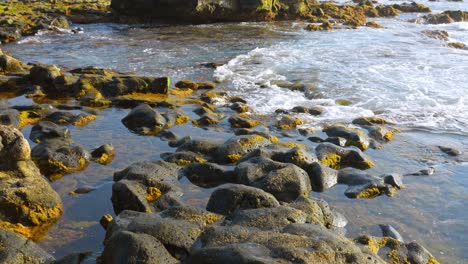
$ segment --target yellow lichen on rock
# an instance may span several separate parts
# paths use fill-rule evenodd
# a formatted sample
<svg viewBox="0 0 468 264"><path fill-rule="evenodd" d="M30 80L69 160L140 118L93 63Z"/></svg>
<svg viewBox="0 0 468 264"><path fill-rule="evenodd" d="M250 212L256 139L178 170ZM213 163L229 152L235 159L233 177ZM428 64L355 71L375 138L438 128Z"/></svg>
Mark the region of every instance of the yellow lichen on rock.
<svg viewBox="0 0 468 264"><path fill-rule="evenodd" d="M20 118L19 125L19 129L24 128L25 126L34 124L40 121L41 119L39 114L33 111L21 111L20 113L19 120Z"/></svg>
<svg viewBox="0 0 468 264"><path fill-rule="evenodd" d="M87 116L83 116L79 118L79 119L74 122L73 123L74 126L82 127L88 124L96 119L96 115L89 115Z"/></svg>
<svg viewBox="0 0 468 264"><path fill-rule="evenodd" d="M176 120L176 125L181 125L186 123L190 121L190 118L189 117L184 115L181 115L177 117Z"/></svg>
<svg viewBox="0 0 468 264"><path fill-rule="evenodd" d="M341 163L342 159L341 156L340 156L336 154L329 154L319 161L322 164L333 169L341 169Z"/></svg>
<svg viewBox="0 0 468 264"><path fill-rule="evenodd" d="M363 199L370 199L374 198L378 196L382 193L380 189L376 187L374 187L366 189L358 194L356 198Z"/></svg>
<svg viewBox="0 0 468 264"><path fill-rule="evenodd" d="M227 157L230 162L230 163L234 163L238 161L242 156L243 155L237 154L231 154L227 156Z"/></svg>
<svg viewBox="0 0 468 264"><path fill-rule="evenodd" d="M146 200L149 202L153 202L160 198L162 194L161 190L159 188L155 187L148 187L147 190Z"/></svg>

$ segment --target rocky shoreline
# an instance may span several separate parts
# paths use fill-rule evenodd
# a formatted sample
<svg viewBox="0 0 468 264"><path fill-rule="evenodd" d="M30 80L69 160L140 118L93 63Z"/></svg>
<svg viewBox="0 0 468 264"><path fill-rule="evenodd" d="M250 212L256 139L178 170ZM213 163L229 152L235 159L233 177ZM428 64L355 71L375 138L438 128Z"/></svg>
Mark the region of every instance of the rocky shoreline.
<svg viewBox="0 0 468 264"><path fill-rule="evenodd" d="M35 244L62 215L63 207L60 197L47 181L56 181L69 174L85 170L92 162L104 166L111 163L119 151L106 141L97 149L85 149L72 139L69 126L85 127L91 123L107 108L132 109L122 120L122 126L143 137L160 137L175 151L164 153L156 160L136 161L125 169L114 172L111 200L116 217L105 215L99 220L106 232L103 251L97 263L416 263L439 263L420 243L404 242L400 234L392 226L381 225L382 236L364 235L351 239L346 237L346 218L325 201L314 197L313 192L324 192L336 185L347 185L343 195L352 199L371 199L381 195L391 196L404 187L404 177L431 175L432 169L403 175L390 172L380 175L365 172L375 164L364 152L369 149L381 149L399 131L397 126L379 118L365 117L356 119L350 124L330 124L318 133L301 127L302 121L296 117L297 113L320 117L324 109L298 107L278 110L270 116L254 114L245 100L216 90L215 82L180 81L172 85L169 77L144 76L91 67L68 70L41 63L27 64L0 50L0 92L4 98L24 97L34 101L31 105L2 105L0 109L1 171L0 259L4 263L80 263L89 256L88 252L74 253L58 260ZM301 7L286 16L284 3L276 2L259 11L262 15L248 20L289 19L305 19L322 24L309 26L309 30L330 30L328 23L354 27L368 24L366 18L371 12L378 16L393 16L400 12L429 12L424 6L417 4L383 7L374 7L372 3L362 3L353 8L326 3L307 7L314 17L300 13ZM55 6L45 11L49 16L40 19L36 26L8 24L22 29L14 34L0 34L2 42L16 41L21 35L34 34L36 30L66 28L67 18L58 24L62 16L70 18L69 8L62 9ZM206 208L195 207L183 201L184 194L191 191L180 184L183 179L200 188L216 188L209 197ZM230 134L229 138L223 142L192 137L180 137L170 129L179 126L188 130L201 128L216 133ZM77 12L81 22L111 21L105 5L97 1L86 13ZM464 21L464 14L451 13L421 18L428 23L449 17L453 21ZM307 91L308 87L300 84L281 83L283 88ZM189 19L196 21L201 16L218 21L227 21L221 17L209 18L204 9ZM20 129L31 126L29 139L36 144L31 148ZM457 149L441 147L441 151L453 156L461 155ZM73 194L86 194L93 189L84 187L75 190ZM112 3L122 9L128 10L121 1ZM10 10L7 16L18 16L17 11ZM234 11L223 11L230 18ZM445 35L431 31L427 35ZM183 106L190 105L190 114ZM82 18L97 15L88 20Z"/></svg>
<svg viewBox="0 0 468 264"><path fill-rule="evenodd" d="M11 205L21 209L22 216L12 216L10 206L3 216L4 236L24 241L11 230L32 239L40 239L61 214L60 199L42 177L41 173L51 181L58 180L64 175L85 169L91 161L105 165L111 162L116 150L108 143L91 152L74 143L66 126L84 126L93 121L102 109L109 107L133 108L121 121L133 133L164 138L176 152L161 154L161 160L140 161L115 174L111 198L117 218L105 215L100 222L108 230L100 263L131 262L136 259L141 263L218 263L224 261L239 263L282 261L304 263L437 263L433 256L419 244L398 241L399 233L385 231L382 237L364 236L351 240L343 236L347 220L324 201L310 196L311 191L323 192L337 184L348 185L345 194L348 198L369 199L384 194L390 196L403 187L403 176L397 174L373 175L364 172L375 164L362 152L370 148L380 149L399 130L382 119L362 117L347 125L330 125L323 130L325 138L310 136L312 132L298 128L302 120L289 115L295 113L321 114L320 109L297 108L277 111L277 116L254 116L243 99L216 92L216 83L196 83L188 80L177 82L173 88L168 77L147 77L88 67L65 72L53 65L38 64L28 65L9 55L2 54L2 91L15 97L24 95L37 103L30 106L10 106L1 111L2 155L14 159L2 165L6 181L2 190L4 201L17 201ZM177 137L169 128L182 125L232 133L232 137L221 144L211 141ZM188 205L181 199L185 191L178 181L186 177L192 184L202 187L219 187L209 198L206 210ZM31 250L6 256L3 260L12 263L48 263L52 257L35 246ZM29 145L18 129L28 125L32 126L29 138L38 144L29 151ZM296 134L310 139L306 142L278 140L278 136L285 133ZM193 105L198 119L190 118L180 107L187 104ZM5 238L4 247L9 253L19 243ZM35 182L34 188L27 188L24 195L19 195L17 189L27 187L28 176ZM68 110L81 110L92 114L74 114ZM79 188L74 193L87 193L86 188ZM67 256L76 260L87 254ZM68 103L47 103L60 99ZM22 253L28 261L17 260ZM46 197L31 198L46 193Z"/></svg>

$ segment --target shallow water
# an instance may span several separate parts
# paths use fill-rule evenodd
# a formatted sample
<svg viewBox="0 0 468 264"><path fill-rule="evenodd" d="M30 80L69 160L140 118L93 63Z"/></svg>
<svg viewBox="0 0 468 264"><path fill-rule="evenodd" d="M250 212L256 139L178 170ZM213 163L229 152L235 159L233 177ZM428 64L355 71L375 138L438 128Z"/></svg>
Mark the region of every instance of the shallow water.
<svg viewBox="0 0 468 264"><path fill-rule="evenodd" d="M324 123L347 122L358 116L378 115L396 123L404 130L382 150L367 150L377 165L369 172L378 174L393 172L403 173L414 172L429 166L436 166L437 172L429 177L405 177L406 188L392 197L381 197L371 200L349 200L343 194L345 186L338 186L322 194L311 194L325 199L349 219L348 233L351 238L362 232L372 232L374 224L388 223L394 225L407 241L416 240L424 245L443 263L468 263L468 222L468 176L468 167L466 155L453 159L438 151L437 145L455 146L468 153L468 83L468 51L446 47L443 41L429 38L422 34L421 30L438 29L447 30L452 40L468 43L468 22L446 25L421 25L405 22L417 14L405 14L399 17L375 20L386 28L380 29L362 28L355 30L340 29L329 32L307 32L302 29L305 24L297 22L220 24L193 26L158 26L149 27L108 24L94 25L78 25L84 28L83 34L40 34L1 48L25 61L51 63L68 68L90 65L142 74L172 77L173 82L182 79L193 79L199 81L215 79L225 81L219 86L231 94L245 97L257 113L270 114L279 108L288 109L298 105L323 107L327 110L321 117L306 118L305 127L320 128ZM160 138L139 136L129 132L120 122L129 110L119 109L106 109L99 113L97 120L84 128L71 128L73 139L91 150L107 142L115 145L117 152L114 162L107 166L92 164L84 172L68 175L51 185L61 194L65 207L65 215L40 243L58 257L76 251L90 250L99 255L104 232L98 223L101 215L113 212L110 200L113 173L138 160L159 159L160 152L173 151ZM272 80L287 80L316 86L317 90L309 94L291 91L272 85ZM230 135L181 126L172 129L178 136L191 135L222 140ZM210 191L185 183L190 190L184 197L191 205L204 206ZM468 3L426 2L436 10L461 9L468 10ZM69 196L68 192L84 185L96 186L97 190L85 195ZM208 62L228 63L214 71L199 65ZM11 104L28 104L29 100L19 98L10 100ZM343 106L336 103L337 98L352 101L351 106ZM30 127L23 130L28 137ZM185 106L188 113L191 106Z"/></svg>

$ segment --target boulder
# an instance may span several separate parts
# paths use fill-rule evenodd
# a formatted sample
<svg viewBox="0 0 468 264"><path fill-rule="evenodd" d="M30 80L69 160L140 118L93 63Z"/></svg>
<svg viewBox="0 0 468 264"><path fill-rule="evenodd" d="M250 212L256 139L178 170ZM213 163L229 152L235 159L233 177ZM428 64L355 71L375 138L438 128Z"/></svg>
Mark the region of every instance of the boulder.
<svg viewBox="0 0 468 264"><path fill-rule="evenodd" d="M259 188L272 194L277 199L280 201L289 202L294 200L301 196L308 196L311 190L310 180L307 172L293 164L291 164L276 162L268 158L256 157L258 158L253 158L236 166L235 171L238 177L237 182L242 184Z"/></svg>
<svg viewBox="0 0 468 264"><path fill-rule="evenodd" d="M181 152L169 153L162 153L161 156L162 159L167 162L174 163L180 166L186 166L192 163L201 163L206 162L202 155L189 151L179 151Z"/></svg>
<svg viewBox="0 0 468 264"><path fill-rule="evenodd" d="M322 192L332 187L337 184L338 180L338 171L334 170L317 162L313 162L306 170L310 178L312 190L316 192Z"/></svg>
<svg viewBox="0 0 468 264"><path fill-rule="evenodd" d="M156 111L147 104L141 104L136 107L132 109L128 115L122 119L122 123L128 128L133 131L140 134L157 134L163 129L166 124L166 120L160 113Z"/></svg>
<svg viewBox="0 0 468 264"><path fill-rule="evenodd" d="M459 22L468 21L468 12L464 11L463 11L448 10L441 13L435 14L429 14L419 18L414 19L413 21L417 23L430 24L446 24L455 22Z"/></svg>
<svg viewBox="0 0 468 264"><path fill-rule="evenodd" d="M0 262L8 264L35 264L50 263L55 260L53 256L49 254L33 242L22 236L10 231L0 228Z"/></svg>
<svg viewBox="0 0 468 264"><path fill-rule="evenodd" d="M82 113L78 114L75 114L71 112L61 111L56 111L52 113L47 115L44 119L44 120L52 122L59 125L72 125L81 127L86 125L88 124L96 119L96 115L87 115Z"/></svg>
<svg viewBox="0 0 468 264"><path fill-rule="evenodd" d="M260 189L238 184L227 184L215 190L211 195L207 205L207 209L208 211L224 215L229 215L239 210L249 209L277 207L280 205L274 196Z"/></svg>
<svg viewBox="0 0 468 264"><path fill-rule="evenodd" d="M107 229L105 243L106 245L113 236L123 231L128 231L139 234L146 234L158 240L169 252L175 259L183 260L187 257L193 244L203 230L203 226L198 223L181 219L180 214L174 213L170 213L152 214L129 211L122 211L109 225ZM176 215L177 218L171 218L171 215Z"/></svg>
<svg viewBox="0 0 468 264"><path fill-rule="evenodd" d="M176 259L172 257L161 242L154 237L146 234L137 233L126 231L120 231L112 235L106 242L101 258L101 262L104 264L125 263L132 264L169 263L179 263Z"/></svg>
<svg viewBox="0 0 468 264"><path fill-rule="evenodd" d="M65 127L62 127L56 124L49 121L42 121L32 127L29 138L34 142L39 143L47 140L50 139L70 138L71 134L69 129Z"/></svg>
<svg viewBox="0 0 468 264"><path fill-rule="evenodd" d="M6 229L19 233L29 238L37 239L45 235L49 227L55 223L61 216L62 212L62 204L59 196L51 187L31 160L31 151L28 143L21 133L17 129L7 126L0 125L0 138L1 142L0 153L0 174L2 175L0 183L0 227Z"/></svg>
<svg viewBox="0 0 468 264"><path fill-rule="evenodd" d="M236 136L226 141L217 148L214 157L218 163L233 163L237 161L244 155L258 148L271 144L269 140L259 135L243 135L239 136Z"/></svg>
<svg viewBox="0 0 468 264"><path fill-rule="evenodd" d="M124 210L132 210L142 212L149 212L158 211L174 205L180 205L183 203L178 199L182 194L178 181L179 167L174 164L161 161L144 161L134 163L125 169L114 174L114 183L112 189L112 196L111 198L114 210L118 214Z"/></svg>
<svg viewBox="0 0 468 264"><path fill-rule="evenodd" d="M47 89L47 87L52 86L54 81L57 77L61 76L62 74L60 70L57 66L38 63L33 66L30 71L30 79L33 84L41 85L42 87Z"/></svg>
<svg viewBox="0 0 468 264"><path fill-rule="evenodd" d="M190 181L192 183L198 186L203 187L214 187L226 183L230 183L235 182L236 179L234 173L216 164L210 163L192 163L184 168L183 173Z"/></svg>
<svg viewBox="0 0 468 264"><path fill-rule="evenodd" d="M385 263L381 258L364 248L357 247L353 242L344 237L319 227L314 235L310 230L311 236L304 235L306 228L293 228L288 225L283 228L284 232L264 231L252 228L237 226L210 226L202 233L195 244L190 257L187 261L188 263L223 263L223 259L230 263L345 263L349 263L351 259L356 263L361 263L376 264ZM202 261L198 262L202 256L207 256L207 262ZM233 256L233 262L229 261L229 256ZM234 260L238 260L241 262L234 262ZM235 248L240 245L240 249Z"/></svg>
<svg viewBox="0 0 468 264"><path fill-rule="evenodd" d="M224 225L239 225L245 227L251 227L266 231L270 230L277 231L282 230L286 226L292 223L306 223L307 215L302 211L286 206L275 206L277 207L266 208L262 208L239 210L230 215L225 218Z"/></svg>
<svg viewBox="0 0 468 264"><path fill-rule="evenodd" d="M52 181L58 180L65 175L86 169L89 164L91 157L90 153L81 146L72 145L67 139L63 140L61 138L56 140L52 139L47 140L35 146L32 150L32 158L43 174Z"/></svg>
<svg viewBox="0 0 468 264"><path fill-rule="evenodd" d="M417 264L432 263L439 263L431 254L428 250L416 242L405 243L401 242L396 239L390 237L386 237L380 238L364 235L355 239L356 243L364 245L375 254L379 253L379 255L385 256L385 260L388 262L397 263L413 263ZM383 249L384 253L380 254L381 249Z"/></svg>
<svg viewBox="0 0 468 264"><path fill-rule="evenodd" d="M349 146L354 146L358 147L362 151L366 150L369 146L369 140L367 136L363 131L356 129L347 127L340 125L334 125L332 126L326 127L323 131L330 137L341 137L346 139L346 145Z"/></svg>
<svg viewBox="0 0 468 264"><path fill-rule="evenodd" d="M91 152L91 157L94 162L104 165L111 163L114 158L116 153L115 148L112 144L104 144Z"/></svg>
<svg viewBox="0 0 468 264"><path fill-rule="evenodd" d="M343 148L330 143L321 143L315 149L317 157L322 164L328 167L335 169L340 169L344 167L352 167L360 169L368 169L374 166L373 162L367 157L357 148Z"/></svg>
<svg viewBox="0 0 468 264"><path fill-rule="evenodd" d="M0 73L15 73L24 72L26 67L26 65L22 62L11 56L4 54L0 52Z"/></svg>
<svg viewBox="0 0 468 264"><path fill-rule="evenodd" d="M10 126L16 128L18 128L20 123L20 112L14 109L6 109L4 110L0 110L0 125Z"/></svg>
<svg viewBox="0 0 468 264"><path fill-rule="evenodd" d="M293 208L300 210L306 214L306 223L309 223L324 226L328 228L332 228L334 223L334 217L333 212L330 208L327 202L323 200L310 197L299 197L289 205Z"/></svg>

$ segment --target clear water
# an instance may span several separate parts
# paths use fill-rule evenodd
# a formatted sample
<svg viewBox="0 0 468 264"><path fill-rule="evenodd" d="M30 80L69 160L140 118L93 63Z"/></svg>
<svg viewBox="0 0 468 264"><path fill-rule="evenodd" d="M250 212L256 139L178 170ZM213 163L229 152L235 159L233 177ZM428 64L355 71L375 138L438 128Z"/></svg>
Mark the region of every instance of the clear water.
<svg viewBox="0 0 468 264"><path fill-rule="evenodd" d="M468 169L466 155L456 158L447 157L437 149L437 145L450 145L468 152L468 83L468 50L459 50L447 47L443 41L429 38L421 30L447 30L452 41L468 43L468 22L445 25L422 25L406 22L418 14L404 14L397 18L375 19L384 29L361 28L354 30L341 29L328 32L307 32L301 29L306 25L300 22L220 24L192 26L133 26L109 24L83 25L84 34L39 34L1 48L26 61L52 63L65 68L73 68L89 65L148 75L170 75L174 81L184 79L224 81L219 86L231 94L244 96L258 113L270 114L279 108L287 109L299 105L324 107L327 111L320 117L306 118L305 127L319 128L325 123L348 122L357 117L378 115L394 122L406 132L399 135L382 150L366 152L377 162L371 173L412 172L434 165L438 171L432 177L405 178L406 188L392 198L382 197L371 200L350 200L344 197L342 185L322 194L311 194L325 199L350 219L349 236L369 231L374 224L389 223L397 227L405 239L419 241L444 263L468 263L468 212ZM100 112L97 120L84 128L72 128L74 140L91 149L105 143L114 143L118 152L115 162L107 166L92 165L84 172L66 176L52 185L62 196L66 210L64 217L40 244L58 256L74 251L91 250L99 255L104 232L97 222L103 214L112 213L110 198L113 172L138 160L159 158L159 153L172 150L158 138L137 136L127 131L119 121L129 110L109 109ZM287 80L316 86L317 90L312 93L295 92L272 85L274 80ZM205 190L187 184L191 194L185 198L190 203L203 207L211 190ZM452 9L468 10L468 3L436 2L424 2L437 12ZM188 134L222 139L228 136L203 130L190 130L181 127L175 132L181 135ZM82 185L99 186L97 190L85 195L70 197L67 193ZM208 62L219 62L227 64L215 70L198 66ZM337 98L352 101L351 106L341 106L336 103ZM21 99L12 99L10 103L28 103Z"/></svg>

